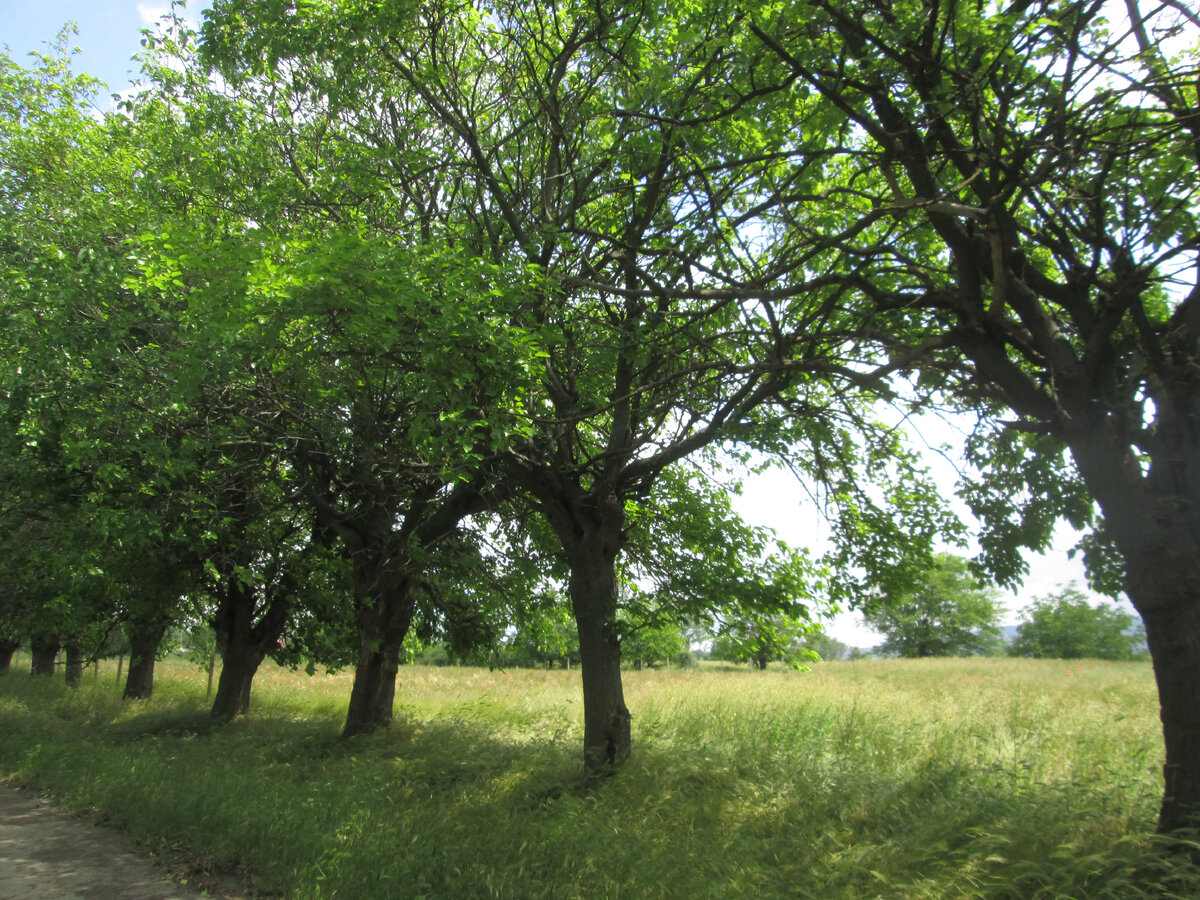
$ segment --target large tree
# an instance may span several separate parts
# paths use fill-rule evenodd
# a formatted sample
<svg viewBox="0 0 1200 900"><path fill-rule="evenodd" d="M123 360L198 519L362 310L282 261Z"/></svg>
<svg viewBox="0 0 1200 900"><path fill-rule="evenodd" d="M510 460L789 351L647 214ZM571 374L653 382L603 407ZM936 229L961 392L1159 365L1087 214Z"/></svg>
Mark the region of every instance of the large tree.
<svg viewBox="0 0 1200 900"><path fill-rule="evenodd" d="M1140 628L1135 628L1134 617L1113 605L1105 603L1093 605L1083 593L1072 587L1066 587L1052 594L1035 599L1023 613L1023 620L1009 648L1010 655L1022 657L1074 659L1086 658L1127 660L1132 658L1142 645L1144 638Z"/></svg>
<svg viewBox="0 0 1200 900"><path fill-rule="evenodd" d="M967 560L952 554L940 553L935 558L932 566L907 589L895 596L882 596L863 613L866 623L884 635L883 652L906 657L960 656L985 653L1000 649L998 620L1003 610L997 600L995 591L983 584L970 572Z"/></svg>
<svg viewBox="0 0 1200 900"><path fill-rule="evenodd" d="M0 56L0 205L3 209L0 258L6 274L0 300L3 341L3 415L7 428L3 465L13 489L3 499L5 535L28 629L43 658L63 643L68 647L68 677L78 674L85 630L98 620L126 617L130 623L156 622L139 642L137 657L152 666L159 607L174 604L178 584L146 583L152 570L173 579L187 569L183 557L173 558L180 519L163 505L161 489L186 462L179 457L177 408L167 400L162 371L172 332L162 307L140 302L125 283L135 270L122 241L145 225L149 213L136 184L145 163L128 122L117 117L95 118L91 105L98 83L73 73L62 48L25 69ZM114 589L130 582L160 594ZM139 676L136 695L148 692L148 682Z"/></svg>
<svg viewBox="0 0 1200 900"><path fill-rule="evenodd" d="M909 2L856 4L818 0L756 11L750 28L790 67L798 94L817 93L838 106L845 125L796 137L843 162L835 190L843 223L834 236L827 230L826 197L811 195L796 203L786 226L791 249L834 241L844 254L845 283L856 287L867 328L897 357L923 352L923 382L986 414L988 423L974 446L986 479L970 498L987 522L984 553L1001 578L1019 575L1017 545L1044 545L1058 515L1082 525L1091 520L1093 500L1102 517L1089 548L1098 573L1118 574L1105 585L1124 589L1145 623L1159 691L1166 750L1160 829L1168 831L1200 823L1200 490L1200 275L1197 214L1200 153L1196 55L1185 45L1200 21L1191 5L1036 1L1003 7Z"/></svg>
<svg viewBox="0 0 1200 900"><path fill-rule="evenodd" d="M189 164L183 172L166 175L190 189L188 208L138 238L139 284L184 305L194 340L179 374L209 406L203 443L217 451L204 476L217 523L206 532L219 600L215 623L227 660L213 713L223 718L244 707L254 669L294 604L298 577L268 545L273 540L314 552L291 553L290 565L308 566L326 544L339 546L351 569L353 606L360 646L345 735L386 725L392 716L396 668L432 556L469 515L493 503L491 454L513 431L508 403L521 389L537 343L524 329L507 324L507 305L521 301L512 271L429 240L378 172L370 154L338 156L343 135L337 111L303 106L302 80L231 73L229 83L216 91L191 54L191 35L179 21L151 42L155 84L128 106L132 117L160 122L170 151L187 144ZM417 145L423 132L415 126L409 134Z"/></svg>
<svg viewBox="0 0 1200 900"><path fill-rule="evenodd" d="M584 697L584 755L589 771L605 772L627 759L632 735L620 677L619 560L638 524L629 512L650 497L663 473L684 457L728 436L748 436L767 403L785 397L790 438L803 445L850 442L824 418L854 402L812 376L838 370L871 382L837 320L838 285L789 260L773 270L758 250L763 210L781 203L775 171L794 150L792 128L807 115L827 116L833 107L823 101L797 111L783 92L787 67L745 33L738 10L719 3L668 11L650 4L498 3L336 8L227 0L215 4L204 31L207 51L230 79L240 72L302 88L313 111L333 111L340 153L369 160L387 186L367 216L380 212L381 196L402 197L403 221L376 224L441 240L498 264L528 268L542 276L508 321L537 332L548 353L523 410L530 428L519 431L504 456L504 472L543 516L569 565L568 597L579 631ZM823 176L821 160L813 158L800 180L816 184ZM771 97L783 97L788 107L776 117ZM315 190L328 176L327 169L308 181Z"/></svg>

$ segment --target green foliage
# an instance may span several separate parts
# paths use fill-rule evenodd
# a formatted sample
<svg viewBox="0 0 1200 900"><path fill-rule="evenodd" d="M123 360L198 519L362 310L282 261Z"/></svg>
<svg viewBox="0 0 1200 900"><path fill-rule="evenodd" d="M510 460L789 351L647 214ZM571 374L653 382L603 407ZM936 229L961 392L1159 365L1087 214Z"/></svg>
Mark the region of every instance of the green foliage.
<svg viewBox="0 0 1200 900"><path fill-rule="evenodd" d="M1009 654L1018 657L1075 659L1095 659L1129 660L1141 653L1144 646L1144 632L1132 616L1107 603L1092 605L1083 593L1072 587L1065 587L1055 593L1035 599L1023 613L1023 621L1009 649Z"/></svg>
<svg viewBox="0 0 1200 900"><path fill-rule="evenodd" d="M979 477L960 484L959 493L981 524L979 539L982 565L1003 585L1015 586L1028 571L1021 550L1043 551L1050 545L1056 523L1063 518L1077 530L1083 530L1094 523L1092 499L1072 466L1062 442L1044 435L1016 432L1000 427L979 427L971 436L966 445L966 458L977 470Z"/></svg>
<svg viewBox="0 0 1200 900"><path fill-rule="evenodd" d="M519 605L516 615L517 626L506 639L501 652L501 664L552 666L556 664L568 668L579 663L579 644L578 633L569 606L558 591L550 590L535 595L529 602Z"/></svg>
<svg viewBox="0 0 1200 900"><path fill-rule="evenodd" d="M822 627L818 626L803 636L802 640L804 649L813 653L822 661L837 661L851 658L854 649L825 632Z"/></svg>
<svg viewBox="0 0 1200 900"><path fill-rule="evenodd" d="M934 563L910 590L900 594L884 595L864 612L865 622L886 636L881 652L907 657L955 656L992 653L1000 648L998 621L1002 611L994 590L984 586L971 571L966 560L943 552L935 558Z"/></svg>
<svg viewBox="0 0 1200 900"><path fill-rule="evenodd" d="M416 609L417 639L453 655L573 661L578 648L556 582L590 550L613 572L587 620L624 631L626 654L648 659L678 652L681 621L716 628L719 651L765 663L798 651L814 611L861 604L902 656L987 650L998 608L958 562L930 548L963 532L875 403L946 404L982 415L966 456L979 475L961 493L983 524L981 563L1004 585L1025 574L1020 549L1045 547L1059 518L1094 530L1081 545L1095 585L1109 592L1195 565L1196 449L1196 292L1179 288L1194 270L1197 199L1194 52L1168 59L1158 44L1194 18L1171 2L1145 16L1130 2L1131 38L1113 41L1100 6L1041 0L1009 9L916 3L660 4L215 1L200 46L180 20L146 41L151 86L109 116L92 114L93 80L73 75L61 51L24 68L0 56L0 470L8 490L0 501L0 630L103 642L103 623L211 616L207 593L294 600L284 662L346 663L354 627L402 584L398 622ZM722 442L783 458L812 483L831 524L831 552L819 561L736 519L723 487L683 461ZM1138 606L1169 611L1192 596L1169 584ZM1063 596L1034 611L1067 619L1082 613Z"/></svg>
<svg viewBox="0 0 1200 900"><path fill-rule="evenodd" d="M780 614L770 615L764 614L742 619L727 619L713 636L711 654L713 659L747 662L760 671L767 669L769 662L780 661L794 668L803 668L805 663L813 661L817 654L808 644L809 635L815 632L816 626Z"/></svg>
<svg viewBox="0 0 1200 900"><path fill-rule="evenodd" d="M664 663L669 666L671 662L688 653L689 649L687 641L678 625L671 624L649 627L644 625L640 627L628 622L623 622L624 632L621 645L623 660L639 669L657 664Z"/></svg>
<svg viewBox="0 0 1200 900"><path fill-rule="evenodd" d="M798 624L826 610L826 570L805 551L780 541L772 530L748 524L732 509L730 490L697 465L677 464L664 472L650 497L642 504L627 503L629 532L621 606L631 621L640 625L714 624L743 617L782 615Z"/></svg>

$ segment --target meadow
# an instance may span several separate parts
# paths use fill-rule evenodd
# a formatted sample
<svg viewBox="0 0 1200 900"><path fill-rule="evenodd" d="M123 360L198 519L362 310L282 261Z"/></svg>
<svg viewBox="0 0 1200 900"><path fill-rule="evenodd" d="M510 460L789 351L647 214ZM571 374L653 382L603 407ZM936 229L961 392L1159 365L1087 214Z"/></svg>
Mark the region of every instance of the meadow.
<svg viewBox="0 0 1200 900"><path fill-rule="evenodd" d="M579 677L577 671L407 667L400 670L397 723L387 732L339 741L351 675L306 675L268 666L259 674L251 715L218 729L208 723L204 674L181 659L162 662L153 700L122 705L112 663L75 693L14 670L0 681L0 772L147 840L188 848L211 866L242 872L258 891L293 898L821 898L1120 898L1200 897L1200 867L1166 852L1151 833L1161 791L1161 741L1152 673L1147 663L975 659L819 663L809 672L710 668L626 673L627 700L634 715L634 757L623 771L597 785L582 780Z"/></svg>

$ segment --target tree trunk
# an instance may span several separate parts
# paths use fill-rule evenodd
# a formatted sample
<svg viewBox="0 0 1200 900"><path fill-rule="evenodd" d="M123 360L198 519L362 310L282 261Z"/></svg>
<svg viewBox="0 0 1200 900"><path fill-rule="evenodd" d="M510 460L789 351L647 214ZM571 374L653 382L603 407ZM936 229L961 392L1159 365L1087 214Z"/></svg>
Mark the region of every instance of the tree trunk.
<svg viewBox="0 0 1200 900"><path fill-rule="evenodd" d="M261 663L265 657L264 653L238 642L230 647L224 657L215 695L210 714L212 719L222 722L226 722L249 711L252 685L253 679Z"/></svg>
<svg viewBox="0 0 1200 900"><path fill-rule="evenodd" d="M631 753L631 715L624 701L621 667L621 648L616 626L617 598L616 560L620 541L620 517L613 522L598 523L599 527L567 549L570 566L569 593L578 630L584 713L584 764L589 776L605 775L621 767Z"/></svg>
<svg viewBox="0 0 1200 900"><path fill-rule="evenodd" d="M394 715L395 685L399 665L400 647L393 643L383 643L372 645L364 643L360 648L347 716L342 733L343 739L390 726Z"/></svg>
<svg viewBox="0 0 1200 900"><path fill-rule="evenodd" d="M1159 831L1165 833L1194 828L1200 825L1200 609L1191 604L1180 604L1176 609L1143 615L1158 690L1165 745L1164 792L1158 823Z"/></svg>
<svg viewBox="0 0 1200 900"><path fill-rule="evenodd" d="M211 700L213 693L214 675L217 652L216 642L214 638L210 651L207 666L207 678L206 701Z"/></svg>
<svg viewBox="0 0 1200 900"><path fill-rule="evenodd" d="M31 642L31 677L52 677L55 670L55 661L60 649L60 643L57 637L32 637Z"/></svg>
<svg viewBox="0 0 1200 900"><path fill-rule="evenodd" d="M84 655L81 645L71 640L65 646L66 657L65 674L66 684L72 688L78 688L82 681L84 664Z"/></svg>
<svg viewBox="0 0 1200 900"><path fill-rule="evenodd" d="M268 598L269 605L258 623L254 621L258 606L258 593L253 587L245 585L230 575L214 622L215 642L221 651L223 663L211 714L215 721L228 721L249 711L253 679L268 651L275 645L283 631L290 605L290 597L285 594L277 594Z"/></svg>
<svg viewBox="0 0 1200 900"><path fill-rule="evenodd" d="M347 716L342 733L343 738L387 727L393 719L396 680L403 642L410 628L414 610L410 578L380 572L378 567L365 563L363 570L356 573L356 595L364 599L357 601L356 620L360 648Z"/></svg>
<svg viewBox="0 0 1200 900"><path fill-rule="evenodd" d="M11 667L12 659L16 651L20 647L19 641L13 640L0 640L0 676L7 674Z"/></svg>
<svg viewBox="0 0 1200 900"><path fill-rule="evenodd" d="M152 696L154 669L159 646L167 630L167 621L133 620L130 624L130 648L128 672L123 696L124 700L148 699Z"/></svg>
<svg viewBox="0 0 1200 900"><path fill-rule="evenodd" d="M1165 404L1159 410L1159 435L1167 446L1167 462L1155 461L1144 476L1142 466L1121 441L1110 438L1099 423L1070 445L1081 475L1103 512L1108 530L1123 559L1125 592L1143 620L1157 684L1165 745L1164 790L1157 828L1162 834L1200 827L1200 501L1200 471L1195 470L1200 444L1200 428L1177 430ZM1174 441L1165 440L1175 430Z"/></svg>

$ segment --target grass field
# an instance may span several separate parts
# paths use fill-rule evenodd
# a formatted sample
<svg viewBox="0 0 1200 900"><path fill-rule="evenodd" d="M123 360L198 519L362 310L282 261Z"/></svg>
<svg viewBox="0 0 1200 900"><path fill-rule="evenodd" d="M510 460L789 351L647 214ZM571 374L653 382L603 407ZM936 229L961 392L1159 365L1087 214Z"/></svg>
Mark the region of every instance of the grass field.
<svg viewBox="0 0 1200 900"><path fill-rule="evenodd" d="M625 691L634 717L634 757L624 771L598 786L583 783L578 672L408 667L400 673L398 722L390 731L343 742L337 736L349 694L350 674L312 677L267 667L257 680L252 715L216 730L207 723L203 674L182 661L162 663L153 701L121 705L113 666L72 695L59 683L35 683L16 669L0 682L0 771L55 794L71 809L93 809L130 832L189 847L218 866L243 869L260 889L296 898L888 898L1126 898L1200 897L1200 869L1164 853L1151 835L1161 788L1161 737L1149 664L968 659L919 661L881 660L818 664L811 672L706 670L628 672Z"/></svg>

